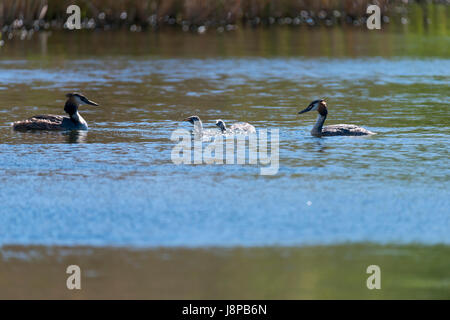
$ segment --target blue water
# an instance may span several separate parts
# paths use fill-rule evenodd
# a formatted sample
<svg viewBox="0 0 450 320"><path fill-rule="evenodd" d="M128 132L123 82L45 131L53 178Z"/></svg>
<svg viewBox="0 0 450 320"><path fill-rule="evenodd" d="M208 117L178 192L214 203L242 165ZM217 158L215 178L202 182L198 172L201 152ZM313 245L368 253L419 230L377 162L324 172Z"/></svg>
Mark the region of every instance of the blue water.
<svg viewBox="0 0 450 320"><path fill-rule="evenodd" d="M66 61L62 66L15 60L1 61L0 66L0 115L0 245L13 244L76 245L144 247L165 246L244 246L330 244L352 242L450 244L449 137L449 109L450 59L373 58L367 59L238 58L226 59L106 58ZM249 121L259 129L280 129L280 170L275 176L260 176L260 167L252 165L174 165L169 157L174 144L169 138L174 129L190 127L179 120L196 113L210 129L214 119L220 118L230 121ZM91 126L88 133L18 133L10 131L9 122L36 114L61 113L65 92L79 89L102 107L86 107L80 111ZM295 115L312 100L325 96L329 102L328 124L353 123L377 132L375 136L360 138L347 137L315 138L308 134L317 115Z"/></svg>

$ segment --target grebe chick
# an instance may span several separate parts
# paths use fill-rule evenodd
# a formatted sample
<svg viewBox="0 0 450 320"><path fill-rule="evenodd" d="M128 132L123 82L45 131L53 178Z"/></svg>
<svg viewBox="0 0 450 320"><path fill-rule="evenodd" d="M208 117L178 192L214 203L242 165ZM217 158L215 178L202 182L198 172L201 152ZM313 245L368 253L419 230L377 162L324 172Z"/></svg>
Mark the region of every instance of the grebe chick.
<svg viewBox="0 0 450 320"><path fill-rule="evenodd" d="M22 121L17 121L11 124L13 129L18 131L37 130L87 130L88 128L87 122L84 120L78 112L78 107L82 105L91 105L98 106L98 104L88 99L80 93L70 93L65 96L69 99L65 102L64 111L70 116L50 115L38 115Z"/></svg>
<svg viewBox="0 0 450 320"><path fill-rule="evenodd" d="M204 136L202 135L210 136L215 135L218 133L217 130L207 129L203 129L203 127L202 122L198 116L194 115L182 120L188 122L194 125L193 134L195 135L199 135Z"/></svg>
<svg viewBox="0 0 450 320"><path fill-rule="evenodd" d="M227 133L227 131L231 133L248 133L246 134L252 133L256 133L256 130L254 126L250 124L245 122L232 124L228 130L223 120L219 119L217 120L216 121L216 125L220 128L222 133Z"/></svg>
<svg viewBox="0 0 450 320"><path fill-rule="evenodd" d="M311 131L311 135L318 137L327 136L358 136L371 135L376 133L370 131L366 129L355 125L341 124L335 125L331 125L323 127L325 121L328 113L327 109L327 105L324 99L315 100L310 103L307 108L299 112L299 114L305 113L311 111L317 110L319 115L318 116L316 123Z"/></svg>

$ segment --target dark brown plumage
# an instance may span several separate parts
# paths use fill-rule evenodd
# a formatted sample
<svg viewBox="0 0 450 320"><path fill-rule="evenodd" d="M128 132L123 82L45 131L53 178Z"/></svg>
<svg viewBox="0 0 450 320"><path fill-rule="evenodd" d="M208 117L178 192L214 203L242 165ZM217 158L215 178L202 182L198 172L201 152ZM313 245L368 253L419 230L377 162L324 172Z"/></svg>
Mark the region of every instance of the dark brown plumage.
<svg viewBox="0 0 450 320"><path fill-rule="evenodd" d="M37 115L25 120L21 121L14 122L12 125L14 129L18 131L35 130L65 130L62 126L63 120L65 117L57 115Z"/></svg>

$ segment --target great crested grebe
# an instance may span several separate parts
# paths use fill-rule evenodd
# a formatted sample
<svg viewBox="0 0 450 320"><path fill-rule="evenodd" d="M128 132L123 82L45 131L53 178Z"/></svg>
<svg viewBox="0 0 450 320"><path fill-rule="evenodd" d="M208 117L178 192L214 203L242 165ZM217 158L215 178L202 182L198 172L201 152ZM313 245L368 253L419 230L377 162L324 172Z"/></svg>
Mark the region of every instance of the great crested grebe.
<svg viewBox="0 0 450 320"><path fill-rule="evenodd" d="M298 113L300 114L315 110L317 110L319 115L318 116L316 123L311 131L311 135L318 137L327 136L358 136L371 135L375 133L361 127L354 125L345 124L331 125L323 127L325 121L328 113L327 109L327 105L324 99L315 100L310 103L308 107Z"/></svg>
<svg viewBox="0 0 450 320"><path fill-rule="evenodd" d="M230 132L231 133L256 133L256 130L254 126L250 124L245 122L232 124L229 129L226 126L223 120L219 119L217 120L216 121L216 125L220 128L222 133Z"/></svg>
<svg viewBox="0 0 450 320"><path fill-rule="evenodd" d="M91 105L98 106L98 104L88 99L80 93L69 93L65 96L69 99L65 102L64 111L70 116L50 115L38 115L22 121L17 121L11 124L13 129L18 131L35 130L87 130L88 128L87 122L84 120L78 112L78 107L82 105Z"/></svg>

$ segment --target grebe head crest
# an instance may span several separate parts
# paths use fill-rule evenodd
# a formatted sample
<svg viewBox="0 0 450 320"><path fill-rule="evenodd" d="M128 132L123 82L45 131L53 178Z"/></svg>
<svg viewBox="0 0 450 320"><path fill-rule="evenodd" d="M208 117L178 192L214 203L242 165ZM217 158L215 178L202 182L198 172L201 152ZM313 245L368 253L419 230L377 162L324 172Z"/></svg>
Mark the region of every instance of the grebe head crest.
<svg viewBox="0 0 450 320"><path fill-rule="evenodd" d="M195 124L195 122L200 122L200 118L197 116L191 116L189 117L184 119L183 121L186 121L192 123L190 124Z"/></svg>
<svg viewBox="0 0 450 320"><path fill-rule="evenodd" d="M305 113L311 111L317 110L322 116L326 116L327 114L327 105L325 100L323 99L319 99L311 102L308 106L308 107L297 113L300 114Z"/></svg>
<svg viewBox="0 0 450 320"><path fill-rule="evenodd" d="M65 104L64 109L65 112L69 114L72 118L77 116L78 108L80 105L84 105L86 104L91 105L98 106L98 104L92 101L91 101L81 94L79 93L69 93L65 95L68 99Z"/></svg>
<svg viewBox="0 0 450 320"><path fill-rule="evenodd" d="M224 121L220 119L216 120L216 126L218 126L221 130L222 132L226 131L226 127Z"/></svg>
<svg viewBox="0 0 450 320"><path fill-rule="evenodd" d="M66 96L69 100L77 104L78 105L86 105L84 104L98 106L98 104L88 99L83 95L80 93L70 93L66 94Z"/></svg>

